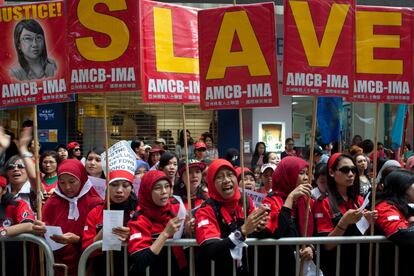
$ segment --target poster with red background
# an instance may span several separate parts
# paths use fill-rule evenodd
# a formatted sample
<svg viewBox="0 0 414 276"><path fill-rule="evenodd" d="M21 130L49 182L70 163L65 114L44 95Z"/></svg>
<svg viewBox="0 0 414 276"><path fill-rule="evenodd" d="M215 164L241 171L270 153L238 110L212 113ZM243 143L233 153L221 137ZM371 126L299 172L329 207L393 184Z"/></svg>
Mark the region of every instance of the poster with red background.
<svg viewBox="0 0 414 276"><path fill-rule="evenodd" d="M396 103L414 103L413 81L413 19L414 13L412 9L408 8L385 7L363 6L357 6L356 35L356 71L353 98L347 98L348 101Z"/></svg>
<svg viewBox="0 0 414 276"><path fill-rule="evenodd" d="M203 10L198 13L199 23L200 79L201 95L201 109L227 109L261 107L274 107L279 106L276 58L276 23L273 3L260 3L262 4L243 5Z"/></svg>
<svg viewBox="0 0 414 276"><path fill-rule="evenodd" d="M284 85L283 94L288 95L329 96L340 96L345 97L351 95L353 91L354 59L355 6L355 0L322 0L292 1L286 0L285 4L284 21L284 36L283 81Z"/></svg>
<svg viewBox="0 0 414 276"><path fill-rule="evenodd" d="M140 5L141 31L141 55L142 85L143 101L157 103L199 103L200 99L198 53L197 9L189 7L180 6L152 1L142 0Z"/></svg>
<svg viewBox="0 0 414 276"><path fill-rule="evenodd" d="M0 39L2 47L0 54L0 80L1 90L0 107L31 105L67 101L71 100L67 94L67 65L66 42L66 33L63 1L35 3L23 5L4 6L0 7Z"/></svg>
<svg viewBox="0 0 414 276"><path fill-rule="evenodd" d="M113 1L97 0L93 1L77 0L68 0L68 44L70 60L70 89L72 93L89 92L124 91L136 91L140 88L139 75L139 37L138 0L119 0Z"/></svg>

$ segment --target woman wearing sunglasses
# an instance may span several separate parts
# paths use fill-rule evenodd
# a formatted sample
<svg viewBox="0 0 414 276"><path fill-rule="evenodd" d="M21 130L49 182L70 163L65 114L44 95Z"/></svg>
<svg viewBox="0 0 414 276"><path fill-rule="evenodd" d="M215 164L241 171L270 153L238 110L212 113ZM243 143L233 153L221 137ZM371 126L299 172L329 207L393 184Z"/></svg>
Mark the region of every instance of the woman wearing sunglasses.
<svg viewBox="0 0 414 276"><path fill-rule="evenodd" d="M327 178L328 196L320 200L315 201L313 211L317 234L323 236L358 236L365 235L357 228L356 223L364 217L370 221L376 219L376 212L371 212L360 208L363 203L363 199L359 194L360 188L358 174L358 170L351 156L340 153L334 153L328 161L328 173ZM355 245L341 245L341 258L340 275L354 275L356 267L355 260L355 254L356 250ZM323 247L322 254L326 256L321 257L321 267L324 275L335 275L336 267L336 248L336 244L328 244ZM368 257L365 247L361 246L360 269L360 275L368 275Z"/></svg>
<svg viewBox="0 0 414 276"><path fill-rule="evenodd" d="M28 204L32 210L36 210L36 188L34 180L32 184L29 179L25 164L22 158L18 155L14 155L7 161L5 165L6 177L8 181L7 189L14 197L14 199L20 199L24 201ZM33 163L31 160L28 161Z"/></svg>

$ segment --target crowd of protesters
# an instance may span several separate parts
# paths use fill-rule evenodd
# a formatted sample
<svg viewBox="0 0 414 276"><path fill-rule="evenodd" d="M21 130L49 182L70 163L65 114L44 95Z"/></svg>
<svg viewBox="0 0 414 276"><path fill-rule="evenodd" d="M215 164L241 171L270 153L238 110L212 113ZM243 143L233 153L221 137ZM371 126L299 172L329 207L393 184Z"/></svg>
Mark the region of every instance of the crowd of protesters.
<svg viewBox="0 0 414 276"><path fill-rule="evenodd" d="M152 275L167 275L169 268L173 275L189 275L189 253L187 248L175 246L171 250L171 266L167 265L168 253L164 243L171 238L195 238L200 246L196 251L196 275L210 275L213 268L216 275L231 275L235 259L238 275L252 275L253 254L247 254L245 239L249 237L278 239L286 237L321 236L362 236L369 233L368 227L362 228L357 225L363 220L375 226L376 233L386 236L400 248L398 264L400 268L399 275L410 275L411 250L414 249L414 210L411 206L414 202L414 157L408 143L402 159L396 161L381 143L378 147L377 201L374 212L363 200L371 200L372 186L373 142L356 136L349 147L341 152L331 144L314 147L313 172L309 172L309 154L295 147L294 138L285 139L286 149L280 153L266 151L266 143L257 142L249 167L241 171L238 150L229 148L223 158L219 158L212 134L206 133L194 141L189 130L185 136L182 130L175 151L169 151L164 139L160 138L151 146L141 139L130 142L136 164L134 173L110 173L107 191L111 210L124 210L123 226L111 229L127 246L130 275L145 275L148 266ZM103 238L103 212L107 206L92 184L93 178L105 178L101 155L106 149L99 147L93 148L83 155L80 142L59 145L55 150L42 152L39 159L41 182L40 190L36 187L35 150L31 126L25 126L18 140L12 139L0 126L0 239L24 233L32 233L43 237L47 226L60 226L64 234L50 236L53 241L64 246L54 251L55 262L67 265L69 275L76 275L79 258L85 248ZM259 275L275 275L275 257L279 258L279 275L295 275L295 255L306 262L314 260L316 252L311 243L297 251L291 246L281 246L277 257L274 246L259 247ZM359 262L355 261L355 243L340 247L340 275L353 275L357 264L361 275L368 274L368 247L361 245ZM335 275L337 255L336 244L321 246L321 269L325 275ZM88 272L92 275L105 275L104 256L101 252L95 252L88 263ZM123 252L114 252L115 275L123 275ZM394 256L387 243L380 253L380 259L391 260ZM386 260L379 275L392 275L394 261L392 265ZM240 188L263 195L258 203ZM42 210L37 209L36 199L39 195L43 199ZM5 251L7 260L12 259L10 251ZM41 210L42 220L36 219ZM215 260L215 267L210 266L211 260ZM56 275L64 274L57 268ZM187 152L184 142L187 136ZM310 209L306 208L310 197ZM37 258L33 252L29 258ZM185 157L188 151L188 165Z"/></svg>

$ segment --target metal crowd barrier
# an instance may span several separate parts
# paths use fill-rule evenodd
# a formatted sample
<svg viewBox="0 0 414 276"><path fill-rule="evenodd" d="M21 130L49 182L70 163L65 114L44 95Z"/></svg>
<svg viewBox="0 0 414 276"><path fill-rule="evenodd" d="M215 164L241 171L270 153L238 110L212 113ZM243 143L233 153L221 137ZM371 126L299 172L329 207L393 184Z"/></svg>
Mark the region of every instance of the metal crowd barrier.
<svg viewBox="0 0 414 276"><path fill-rule="evenodd" d="M54 267L53 269L54 261L54 257L53 252L50 247L46 242L45 239L31 234L21 234L14 237L9 237L0 240L1 244L1 252L2 276L6 276L6 261L5 243L10 242L23 242L23 268L24 276L28 276L27 265L27 247L26 243L28 242L33 243L38 245L43 252L45 257L45 261L46 275L49 276L54 276ZM15 256L13 257L17 258L20 256ZM31 274L29 271L29 275Z"/></svg>
<svg viewBox="0 0 414 276"><path fill-rule="evenodd" d="M249 246L254 246L254 265L253 270L254 276L258 276L258 246L275 246L275 250L276 256L279 256L279 246L285 245L296 246L296 251L298 252L302 244L311 244L315 246L316 250L316 256L314 256L314 261L317 267L316 276L319 276L320 260L320 249L321 245L330 244L337 244L336 250L337 254L336 259L336 275L339 275L340 261L341 245L346 244L356 244L356 267L355 276L359 276L360 252L360 244L373 243L376 247L374 259L375 269L375 276L379 276L379 245L383 243L392 243L384 236L350 236L342 237L320 237L284 238L276 240L274 239L247 239L246 242ZM168 248L168 275L171 276L171 246L182 246L185 248L190 248L189 275L195 275L194 266L194 247L199 246L194 239L182 239L178 240L167 240L166 245ZM86 276L86 263L91 253L102 248L102 241L97 241L88 247L83 253L80 259L78 269L78 276ZM394 276L398 276L398 247L395 245L395 257ZM124 259L124 275L128 276L128 261L127 250L125 250ZM298 276L300 272L300 258L296 257L296 275ZM279 258L276 257L275 264L276 275L278 275L280 265ZM109 263L107 258L107 276L110 275ZM211 264L212 276L214 276L214 260ZM233 265L233 275L236 275L235 265ZM149 275L149 268L147 268L147 275Z"/></svg>

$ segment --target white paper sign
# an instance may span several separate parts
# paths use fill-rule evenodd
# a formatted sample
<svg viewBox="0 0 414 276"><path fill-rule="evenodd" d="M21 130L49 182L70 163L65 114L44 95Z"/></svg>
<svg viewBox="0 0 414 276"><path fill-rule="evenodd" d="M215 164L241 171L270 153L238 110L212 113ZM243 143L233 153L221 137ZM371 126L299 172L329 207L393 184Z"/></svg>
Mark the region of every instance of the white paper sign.
<svg viewBox="0 0 414 276"><path fill-rule="evenodd" d="M105 200L106 192L106 181L105 179L89 176L88 177L97 193L98 193L103 200Z"/></svg>
<svg viewBox="0 0 414 276"><path fill-rule="evenodd" d="M45 226L46 230L46 233L44 234L46 241L49 245L53 251L57 250L65 246L65 244L58 243L52 240L50 237L54 235L64 235L60 226Z"/></svg>
<svg viewBox="0 0 414 276"><path fill-rule="evenodd" d="M179 201L180 205L180 207L177 216L178 218L182 219L182 222L178 231L173 235L173 239L176 240L181 238L183 233L185 220L186 216L186 209L180 196L173 196Z"/></svg>
<svg viewBox="0 0 414 276"><path fill-rule="evenodd" d="M261 205L261 203L266 196L265 194L260 193L246 189L246 195L248 196L253 200L255 207L257 207ZM239 189L242 194L243 192L243 190L240 186Z"/></svg>
<svg viewBox="0 0 414 276"><path fill-rule="evenodd" d="M103 243L102 250L105 251L113 250L120 251L122 246L122 242L118 238L118 236L112 233L112 229L118 227L122 227L123 225L124 211L120 210L104 210L103 217Z"/></svg>
<svg viewBox="0 0 414 276"><path fill-rule="evenodd" d="M361 233L361 234L365 234L365 233L369 227L370 225L367 219L363 216L356 224L356 225L358 229Z"/></svg>
<svg viewBox="0 0 414 276"><path fill-rule="evenodd" d="M135 174L136 160L136 156L130 145L127 141L123 140L118 142L112 146L108 149L109 165L110 171L114 171L119 170L129 171L131 174ZM103 171L105 174L106 170L106 154L104 151L101 156Z"/></svg>

